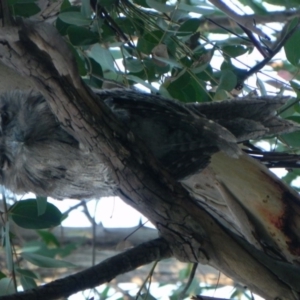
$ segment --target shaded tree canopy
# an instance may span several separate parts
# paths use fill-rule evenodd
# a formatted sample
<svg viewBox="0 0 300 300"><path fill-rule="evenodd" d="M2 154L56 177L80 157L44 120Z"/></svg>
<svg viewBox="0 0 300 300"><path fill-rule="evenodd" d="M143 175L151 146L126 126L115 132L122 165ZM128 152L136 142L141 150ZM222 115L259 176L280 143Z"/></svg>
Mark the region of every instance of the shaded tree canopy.
<svg viewBox="0 0 300 300"><path fill-rule="evenodd" d="M48 24L16 18L17 14L27 18L38 13L39 7L34 3L2 1L3 26L0 32L0 58L2 62L30 79L45 98L64 129L92 152L96 159L106 163L118 185L115 193L147 217L160 232L160 238L146 242L78 274L14 296L1 296L0 299L55 299L109 281L120 273L130 271L141 265L173 256L185 262L210 264L267 299L299 299L299 196L294 190L273 175L264 165L243 153L236 159L219 152L212 156L210 165L202 172L193 176L194 184L176 181L157 161L141 141L128 138L129 132L88 86L103 89L111 87L130 87L139 82L152 92L184 102L224 100L238 94L254 93L254 88L246 83L255 74L258 93L266 96L266 86L257 73L267 66L288 79L293 79L289 84L273 79L266 82L277 88L277 95L289 90L295 97L299 91L297 69L300 55L296 48L299 37L297 2L290 1L284 12L269 13L264 4L286 5L285 1L271 1L248 3L254 14L243 18L221 1L169 4L163 1L142 1L84 2L74 7L67 1L62 1L59 11L47 15L45 9L37 17L46 19L55 16L54 26ZM298 132L269 138L279 154L264 153L250 143L245 143L246 150L271 166L277 165L297 168ZM43 224L37 219L30 228L44 228L61 221L61 215L43 199L16 204L7 210L4 223L6 248L10 252L9 215L17 224L29 227L28 223L23 224L18 216L30 206L43 211ZM299 106L296 98L291 98L279 112L283 118L299 121ZM236 68L235 58L255 50L260 53L261 62ZM283 25L280 31L265 32L265 28L257 25L273 21L274 14ZM288 60L278 61L274 57L283 47ZM219 54L222 58L220 69L215 71L212 61ZM285 179L290 183L298 174L298 170L293 168ZM226 34L226 38L212 43L213 33ZM199 199L190 191L191 187L200 190ZM113 60L121 58L124 70ZM282 152L293 152L293 157ZM247 20L256 20L256 24ZM10 265L10 272L15 273Z"/></svg>

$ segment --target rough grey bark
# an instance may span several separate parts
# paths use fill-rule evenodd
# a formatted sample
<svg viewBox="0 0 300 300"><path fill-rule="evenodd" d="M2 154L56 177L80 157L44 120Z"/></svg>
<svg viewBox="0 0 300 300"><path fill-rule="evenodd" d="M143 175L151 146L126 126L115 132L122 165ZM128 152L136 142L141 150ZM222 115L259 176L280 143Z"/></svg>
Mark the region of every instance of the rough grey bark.
<svg viewBox="0 0 300 300"><path fill-rule="evenodd" d="M181 185L173 180L160 166L153 157L137 139L133 144L128 137L128 133L115 119L105 105L96 101L95 95L82 82L77 72L66 45L52 27L43 26L36 27L32 24L27 22L18 27L3 28L0 32L0 59L6 64L31 78L37 87L43 94L49 103L53 111L67 131L88 147L102 161L106 161L108 166L114 173L118 188L117 194L126 202L141 212L154 223L164 238L168 242L173 254L180 260L185 261L207 263L216 267L226 274L245 284L253 291L268 299L299 299L299 267L284 258L280 261L269 256L265 248L258 250L246 240L228 230L224 227L203 208L198 205ZM120 137L117 141L114 136ZM285 249L289 255L289 249Z"/></svg>

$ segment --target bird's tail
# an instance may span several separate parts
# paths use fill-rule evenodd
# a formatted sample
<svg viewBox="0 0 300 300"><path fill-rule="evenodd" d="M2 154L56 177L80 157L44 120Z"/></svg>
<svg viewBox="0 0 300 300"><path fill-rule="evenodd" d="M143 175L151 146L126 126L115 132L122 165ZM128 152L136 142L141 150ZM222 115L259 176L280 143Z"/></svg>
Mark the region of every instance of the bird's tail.
<svg viewBox="0 0 300 300"><path fill-rule="evenodd" d="M227 129L234 134L238 142L242 142L251 139L257 139L266 136L270 136L300 130L300 125L294 122L280 118L277 114L277 109L286 103L289 97L266 97L255 98L247 97L232 100L228 100L217 102L199 103L194 103L188 104L188 108L195 113L204 115L209 119L213 120Z"/></svg>

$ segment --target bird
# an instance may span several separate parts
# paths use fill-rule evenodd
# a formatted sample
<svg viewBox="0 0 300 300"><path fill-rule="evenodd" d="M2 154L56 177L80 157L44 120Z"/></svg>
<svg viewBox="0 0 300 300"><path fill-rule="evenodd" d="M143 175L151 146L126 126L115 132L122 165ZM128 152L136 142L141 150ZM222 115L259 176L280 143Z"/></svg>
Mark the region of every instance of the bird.
<svg viewBox="0 0 300 300"><path fill-rule="evenodd" d="M213 154L222 151L227 157L238 158L241 154L241 149L237 144L250 139L254 139L267 135L271 135L294 131L297 126L293 122L279 118L275 111L287 101L284 97L274 97L246 98L204 103L189 103L185 104L175 100L134 90L124 89L97 90L98 101L104 101L121 123L128 127L135 136L143 141L157 159L176 180L183 181L195 174L199 173L207 167ZM0 95L0 183L13 192L19 194L31 192L41 196L50 196L57 199L71 198L80 199L96 198L113 195L117 184L111 175L105 163L101 163L74 138L63 129L53 113L44 97L39 92L33 91L11 90Z"/></svg>
<svg viewBox="0 0 300 300"><path fill-rule="evenodd" d="M286 97L246 97L218 102L198 103L181 103L175 100L134 90L125 89L97 90L97 101L103 101L115 116L133 135L135 139L140 139L162 165L189 193L194 202L214 217L221 225L263 251L272 250L272 255L283 254L290 261L297 260L300 247L296 241L300 240L299 214L300 204L298 194L277 178L262 164L250 157L241 150L239 143L264 136L271 136L298 130L299 126L291 121L283 119L276 115L276 110L286 102ZM106 162L101 160L71 135L65 131L51 110L43 95L35 91L14 90L0 94L0 183L16 194L34 193L39 196L49 196L56 199L72 198L77 199L89 199L115 195L118 185ZM290 232L284 229L291 228Z"/></svg>

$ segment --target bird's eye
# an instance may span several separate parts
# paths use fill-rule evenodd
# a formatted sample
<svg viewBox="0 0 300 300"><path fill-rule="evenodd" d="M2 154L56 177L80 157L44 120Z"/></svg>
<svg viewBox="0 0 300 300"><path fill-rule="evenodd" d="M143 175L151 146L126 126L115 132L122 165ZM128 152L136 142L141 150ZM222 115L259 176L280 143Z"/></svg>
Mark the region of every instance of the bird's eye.
<svg viewBox="0 0 300 300"><path fill-rule="evenodd" d="M9 168L9 162L6 156L4 155L2 155L0 159L0 166L1 170L5 171L6 170Z"/></svg>

